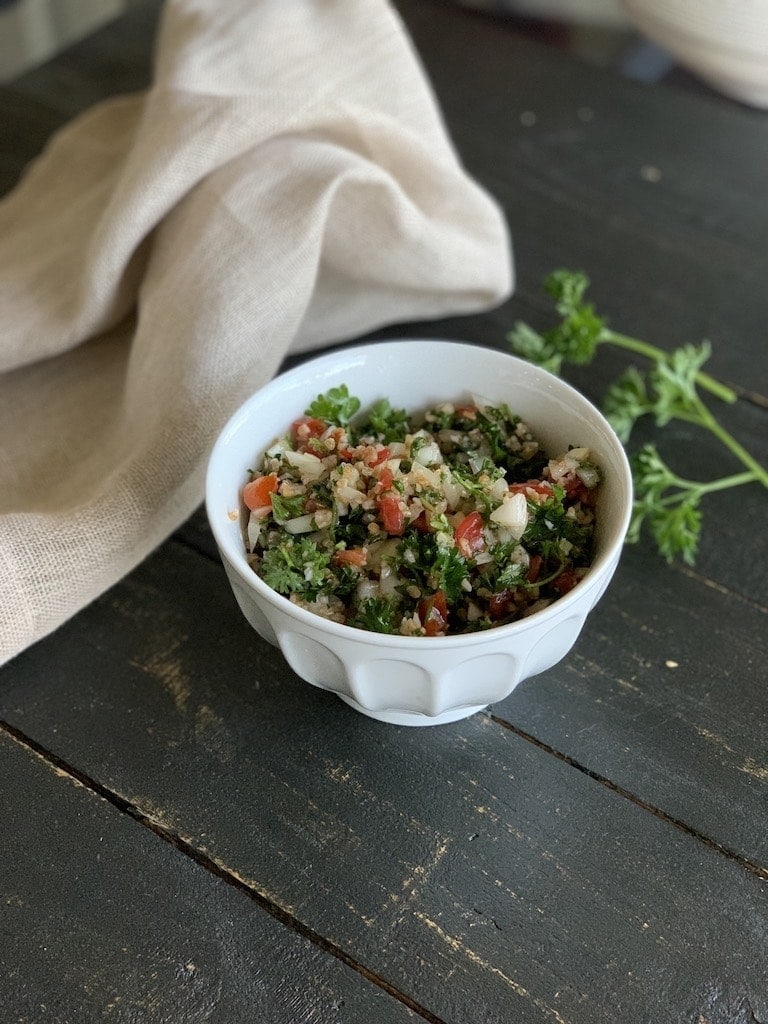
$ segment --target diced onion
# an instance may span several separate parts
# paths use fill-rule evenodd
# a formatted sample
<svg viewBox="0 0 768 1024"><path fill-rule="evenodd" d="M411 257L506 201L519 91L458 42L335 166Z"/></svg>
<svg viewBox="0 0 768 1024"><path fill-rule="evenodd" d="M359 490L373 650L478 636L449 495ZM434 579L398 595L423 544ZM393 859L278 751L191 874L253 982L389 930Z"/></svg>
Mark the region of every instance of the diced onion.
<svg viewBox="0 0 768 1024"><path fill-rule="evenodd" d="M442 484L441 484L449 510L455 510L458 506L464 495L464 491L462 487L454 481L449 471L446 469L441 475Z"/></svg>
<svg viewBox="0 0 768 1024"><path fill-rule="evenodd" d="M260 534L263 521L263 517L259 518L250 515L247 527L247 532L248 550L253 551L257 543Z"/></svg>
<svg viewBox="0 0 768 1024"><path fill-rule="evenodd" d="M379 591L379 584L374 580L363 578L358 583L356 589L356 598L360 602L376 597Z"/></svg>
<svg viewBox="0 0 768 1024"><path fill-rule="evenodd" d="M495 480L489 489L489 493L491 497L498 501L503 500L509 489L509 485L504 477L500 477L496 480Z"/></svg>
<svg viewBox="0 0 768 1024"><path fill-rule="evenodd" d="M324 468L322 460L313 454L308 452L287 451L283 454L285 459L304 476L313 479L317 479L322 475Z"/></svg>
<svg viewBox="0 0 768 1024"><path fill-rule="evenodd" d="M576 470L576 474L586 488L590 489L596 487L599 482L599 474L596 468L592 466L581 466Z"/></svg>
<svg viewBox="0 0 768 1024"><path fill-rule="evenodd" d="M507 529L514 539L519 539L523 534L527 525L528 517L527 501L524 495L518 492L507 492L503 502L490 515L490 520Z"/></svg>
<svg viewBox="0 0 768 1024"><path fill-rule="evenodd" d="M313 513L308 513L287 521L282 525L285 530L293 535L311 532L316 528L315 519Z"/></svg>
<svg viewBox="0 0 768 1024"><path fill-rule="evenodd" d="M378 586L380 595L384 597L394 597L397 593L397 589L401 581L397 572L388 563L383 562L381 566L381 571Z"/></svg>
<svg viewBox="0 0 768 1024"><path fill-rule="evenodd" d="M414 461L423 466L430 466L442 463L442 454L439 447L436 442L433 441L424 445L417 451Z"/></svg>
<svg viewBox="0 0 768 1024"><path fill-rule="evenodd" d="M441 477L434 471L418 463L414 462L413 466L409 475L410 481L413 485L433 490L438 490L441 486Z"/></svg>

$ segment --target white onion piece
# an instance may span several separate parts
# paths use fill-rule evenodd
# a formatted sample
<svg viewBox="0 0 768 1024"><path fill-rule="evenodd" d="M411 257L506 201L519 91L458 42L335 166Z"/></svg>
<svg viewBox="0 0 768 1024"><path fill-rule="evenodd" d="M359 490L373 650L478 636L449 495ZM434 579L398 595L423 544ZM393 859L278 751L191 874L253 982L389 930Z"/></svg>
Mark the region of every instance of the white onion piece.
<svg viewBox="0 0 768 1024"><path fill-rule="evenodd" d="M464 491L462 487L454 481L449 471L447 469L441 476L442 483L441 484L447 504L448 510L455 510L458 506L464 495Z"/></svg>
<svg viewBox="0 0 768 1024"><path fill-rule="evenodd" d="M590 489L596 487L599 482L599 473L593 466L581 466L576 470L576 474L586 488Z"/></svg>
<svg viewBox="0 0 768 1024"><path fill-rule="evenodd" d="M491 497L498 501L503 501L509 489L509 485L504 477L500 477L496 480L495 480L489 489L489 493Z"/></svg>
<svg viewBox="0 0 768 1024"><path fill-rule="evenodd" d="M409 475L411 483L415 485L420 485L429 489L439 489L441 486L441 477L434 471L421 464L414 462L412 469Z"/></svg>
<svg viewBox="0 0 768 1024"><path fill-rule="evenodd" d="M442 454L439 447L436 442L432 441L424 445L417 451L414 461L423 466L430 466L442 463Z"/></svg>
<svg viewBox="0 0 768 1024"><path fill-rule="evenodd" d="M514 539L522 537L528 522L528 511L526 497L521 493L507 492L503 503L490 514L490 520L508 530Z"/></svg>
<svg viewBox="0 0 768 1024"><path fill-rule="evenodd" d="M305 477L313 479L317 479L322 475L324 468L322 460L313 454L307 452L285 451L284 458Z"/></svg>
<svg viewBox="0 0 768 1024"><path fill-rule="evenodd" d="M247 525L247 538L249 551L254 551L261 531L261 527L265 517L258 518L251 515Z"/></svg>
<svg viewBox="0 0 768 1024"><path fill-rule="evenodd" d="M279 438L271 447L267 449L266 454L269 457L275 457L283 454L287 451L291 450L290 445L291 443L289 438L286 435L285 437Z"/></svg>
<svg viewBox="0 0 768 1024"><path fill-rule="evenodd" d="M374 580L363 578L358 583L356 589L356 599L360 602L376 597L379 591L379 584Z"/></svg>
<svg viewBox="0 0 768 1024"><path fill-rule="evenodd" d="M294 535L311 532L316 528L315 517L311 512L287 521L283 524L283 528L289 533Z"/></svg>
<svg viewBox="0 0 768 1024"><path fill-rule="evenodd" d="M394 597L397 593L397 588L401 582L398 573L388 563L383 562L381 566L381 571L378 586L380 595L384 597Z"/></svg>

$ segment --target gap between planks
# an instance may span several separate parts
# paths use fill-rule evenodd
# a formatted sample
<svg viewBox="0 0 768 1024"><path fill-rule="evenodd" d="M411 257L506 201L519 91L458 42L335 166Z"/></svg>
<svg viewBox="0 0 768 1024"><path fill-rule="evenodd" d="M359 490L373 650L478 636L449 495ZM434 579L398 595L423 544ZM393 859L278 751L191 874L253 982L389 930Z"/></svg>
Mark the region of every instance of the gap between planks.
<svg viewBox="0 0 768 1024"><path fill-rule="evenodd" d="M521 729L505 719L491 713L488 716L497 724L583 774L600 785L690 837L702 843L710 849L734 862L745 870L763 880L768 880L768 868L752 862L734 850L710 838L706 834L671 815L604 776L580 763L569 755L559 751L531 734Z"/></svg>
<svg viewBox="0 0 768 1024"><path fill-rule="evenodd" d="M88 790L134 820L183 855L189 858L206 871L245 895L260 908L280 923L339 961L408 1009L429 1024L446 1024L443 1018L439 1017L358 961L348 953L294 916L258 890L234 871L198 849L190 842L172 832L134 804L73 766L6 721L0 719L0 731L44 762L59 776Z"/></svg>

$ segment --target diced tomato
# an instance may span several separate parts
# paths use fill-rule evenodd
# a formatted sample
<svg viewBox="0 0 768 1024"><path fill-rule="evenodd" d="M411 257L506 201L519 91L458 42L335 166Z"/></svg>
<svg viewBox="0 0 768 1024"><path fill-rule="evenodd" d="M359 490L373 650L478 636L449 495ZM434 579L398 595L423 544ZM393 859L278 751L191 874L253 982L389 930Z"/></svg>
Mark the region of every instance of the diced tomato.
<svg viewBox="0 0 768 1024"><path fill-rule="evenodd" d="M411 524L415 529L422 533L432 532L426 511L422 511L416 519Z"/></svg>
<svg viewBox="0 0 768 1024"><path fill-rule="evenodd" d="M290 433L292 442L295 449L299 451L312 451L310 444L310 440L319 438L325 433L329 425L322 420L312 417L304 416L296 420L292 423Z"/></svg>
<svg viewBox="0 0 768 1024"><path fill-rule="evenodd" d="M550 482L533 479L524 482L512 483L508 486L511 493L521 493L525 494L529 491L547 498L552 497L554 492Z"/></svg>
<svg viewBox="0 0 768 1024"><path fill-rule="evenodd" d="M556 592L561 596L567 593L574 588L578 581L578 578L572 569L564 569L557 578L553 580L551 585Z"/></svg>
<svg viewBox="0 0 768 1024"><path fill-rule="evenodd" d="M391 488L394 480L392 469L388 466L383 466L378 474L378 484L381 491L386 491Z"/></svg>
<svg viewBox="0 0 768 1024"><path fill-rule="evenodd" d="M339 459L343 461L352 461L355 455L355 449L349 446L349 439L346 431L338 427L331 432L331 436L335 444L335 450Z"/></svg>
<svg viewBox="0 0 768 1024"><path fill-rule="evenodd" d="M418 607L418 614L427 636L443 635L447 629L448 610L446 597L443 591L437 591L436 593L420 601Z"/></svg>
<svg viewBox="0 0 768 1024"><path fill-rule="evenodd" d="M351 566L360 567L365 565L367 558L367 551L363 548L351 548L349 549L341 549L336 551L333 556L333 562L340 565L346 564Z"/></svg>
<svg viewBox="0 0 768 1024"><path fill-rule="evenodd" d="M488 603L488 612L491 619L497 621L506 617L510 614L513 608L514 590L509 588L505 588L491 596Z"/></svg>
<svg viewBox="0 0 768 1024"><path fill-rule="evenodd" d="M578 501L589 508L595 504L597 496L597 488L588 489L578 477L566 482L565 489L567 498L572 502Z"/></svg>
<svg viewBox="0 0 768 1024"><path fill-rule="evenodd" d="M364 460L366 465L372 468L389 459L391 455L390 449L387 446L380 449L376 449L371 446L366 452Z"/></svg>
<svg viewBox="0 0 768 1024"><path fill-rule="evenodd" d="M255 479L246 484L243 489L243 502L250 511L256 511L271 507L270 495L278 490L278 478L276 474L270 474Z"/></svg>
<svg viewBox="0 0 768 1024"><path fill-rule="evenodd" d="M533 553L530 557L528 570L526 576L526 580L530 583L535 583L539 576L543 560L541 556Z"/></svg>
<svg viewBox="0 0 768 1024"><path fill-rule="evenodd" d="M457 416L467 420L477 420L477 407L473 405L461 405L455 407L455 412Z"/></svg>
<svg viewBox="0 0 768 1024"><path fill-rule="evenodd" d="M470 558L485 546L482 517L478 511L473 511L462 520L455 529L454 533L455 541L460 553L466 558Z"/></svg>
<svg viewBox="0 0 768 1024"><path fill-rule="evenodd" d="M380 517L383 525L388 534L395 536L400 536L404 532L405 524L405 515L399 499L393 495L386 495L380 499L378 508Z"/></svg>

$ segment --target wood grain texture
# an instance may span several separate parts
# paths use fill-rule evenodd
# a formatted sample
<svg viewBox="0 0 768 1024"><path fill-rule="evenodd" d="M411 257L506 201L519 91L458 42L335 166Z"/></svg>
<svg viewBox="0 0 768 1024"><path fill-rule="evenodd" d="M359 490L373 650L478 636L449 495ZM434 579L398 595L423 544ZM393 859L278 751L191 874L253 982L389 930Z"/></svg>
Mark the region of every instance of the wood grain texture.
<svg viewBox="0 0 768 1024"><path fill-rule="evenodd" d="M432 1024L754 1024L768 1019L768 758L764 685L768 605L763 493L753 488L711 499L697 567L666 567L647 542L626 551L619 572L567 659L482 715L435 730L408 730L376 724L294 677L277 651L253 635L234 605L201 510L127 580L0 672L0 775L3 797L0 1004L3 1020L194 1021L357 1024L424 1019ZM758 454L768 449L765 273L768 249L767 120L721 98L643 87L536 45L502 23L432 0L396 0L434 85L461 160L504 206L511 227L518 277L515 296L485 315L387 328L377 338L411 333L467 339L502 350L516 318L547 327L551 315L539 285L560 264L582 268L592 276L594 300L616 327L669 346L710 336L715 347L711 368L745 395L723 418ZM92 101L146 85L159 4L154 0L0 93L0 188L8 188L56 127ZM665 449L695 477L720 468L717 444L677 425L665 433ZM625 363L608 355L568 377L596 401Z"/></svg>
<svg viewBox="0 0 768 1024"><path fill-rule="evenodd" d="M248 1021L336 1024L350 1020L381 1020L397 1024L421 1018L313 942L275 920L237 888L198 865L62 769L0 731L0 775L8 793L23 794L23 800L4 800L3 828L0 834L0 1013L5 1024L68 1024L106 1020L127 1024L168 1022L233 1024Z"/></svg>
<svg viewBox="0 0 768 1024"><path fill-rule="evenodd" d="M415 730L381 726L295 678L275 649L257 639L236 613L222 572L214 563L179 545L167 545L124 582L44 643L18 657L2 682L1 717L114 794L135 812L183 841L302 926L318 933L438 1020L594 1022L708 1019L721 1024L768 1012L768 891L764 878L483 714L441 729ZM515 696L494 712L511 717ZM569 713L566 693L558 713Z"/></svg>

